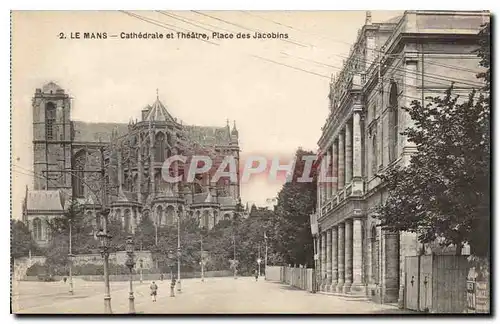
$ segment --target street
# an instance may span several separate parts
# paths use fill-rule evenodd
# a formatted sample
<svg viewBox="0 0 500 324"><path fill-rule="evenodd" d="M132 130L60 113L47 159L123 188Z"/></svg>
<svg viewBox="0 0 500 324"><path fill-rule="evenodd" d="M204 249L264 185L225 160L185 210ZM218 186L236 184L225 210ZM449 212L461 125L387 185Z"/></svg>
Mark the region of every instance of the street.
<svg viewBox="0 0 500 324"><path fill-rule="evenodd" d="M182 293L175 291L176 297L170 297L170 281L157 282L158 286L158 295L157 302L152 302L149 293L149 282L140 283L134 282L135 307L137 313L152 314L222 314L226 313L235 314L309 314L351 314L370 313L374 314L395 313L405 313L391 305L380 305L368 301L348 299L341 297L318 294L313 294L278 283L265 281L262 277L256 282L254 278L248 277L241 277L237 279L227 278L206 278L204 283L197 279L182 280ZM50 283L42 282L19 282L13 283L13 290L17 292L12 297L12 308L14 313L92 313L96 314L103 313L103 282L88 282L80 280L75 280L73 297L68 294L68 285L61 282ZM128 282L111 282L111 297L112 309L115 314L128 312Z"/></svg>

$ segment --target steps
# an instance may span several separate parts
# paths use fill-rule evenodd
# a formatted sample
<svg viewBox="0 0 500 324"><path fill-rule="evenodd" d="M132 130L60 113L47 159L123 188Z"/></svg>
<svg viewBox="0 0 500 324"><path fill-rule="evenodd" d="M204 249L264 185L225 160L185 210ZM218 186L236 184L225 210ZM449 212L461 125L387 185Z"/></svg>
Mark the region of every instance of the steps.
<svg viewBox="0 0 500 324"><path fill-rule="evenodd" d="M365 295L343 294L345 293L330 292L318 291L315 293L320 294L334 296L341 297L345 299L345 300L358 301L370 301L371 299Z"/></svg>

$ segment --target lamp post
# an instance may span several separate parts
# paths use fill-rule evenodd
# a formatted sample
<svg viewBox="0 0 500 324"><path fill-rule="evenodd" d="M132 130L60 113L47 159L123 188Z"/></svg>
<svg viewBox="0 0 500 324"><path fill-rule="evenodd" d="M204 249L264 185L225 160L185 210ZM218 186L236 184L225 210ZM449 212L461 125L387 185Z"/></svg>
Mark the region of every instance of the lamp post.
<svg viewBox="0 0 500 324"><path fill-rule="evenodd" d="M142 285L143 281L143 261L142 259L138 260L140 261L140 282Z"/></svg>
<svg viewBox="0 0 500 324"><path fill-rule="evenodd" d="M180 216L181 210L178 211L177 228L177 256L178 260L177 269L178 274L177 277L177 284L178 282L177 289L177 290L180 294L181 290L181 254L180 235L180 226L181 218Z"/></svg>
<svg viewBox="0 0 500 324"><path fill-rule="evenodd" d="M135 265L134 256L134 244L133 240L131 236L129 236L126 241L126 252L128 257L125 264L129 269L130 274L129 285L129 313L134 314L135 312L134 298L133 287L133 276L132 272Z"/></svg>
<svg viewBox="0 0 500 324"><path fill-rule="evenodd" d="M111 301L109 281L109 243L112 237L109 233L107 229L107 217L109 213L109 209L103 209L101 212L104 218L104 228L100 230L97 235L100 241L101 247L101 254L104 260L103 264L105 289L104 300L104 309L105 313L111 314L112 312L111 305Z"/></svg>
<svg viewBox="0 0 500 324"><path fill-rule="evenodd" d="M71 219L68 219L69 225L69 255L68 253L69 260L69 294L72 295L73 295L73 289L72 270L72 256L73 258L72 249L72 226Z"/></svg>
<svg viewBox="0 0 500 324"><path fill-rule="evenodd" d="M203 234L201 231L200 248L200 257L201 275L201 281L204 282L204 265L203 248Z"/></svg>

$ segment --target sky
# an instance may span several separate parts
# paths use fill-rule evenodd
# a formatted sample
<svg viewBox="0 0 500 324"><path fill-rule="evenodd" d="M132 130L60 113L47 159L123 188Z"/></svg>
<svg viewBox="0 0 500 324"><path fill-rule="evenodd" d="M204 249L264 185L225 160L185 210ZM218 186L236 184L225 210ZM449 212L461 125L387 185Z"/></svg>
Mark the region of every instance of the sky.
<svg viewBox="0 0 500 324"><path fill-rule="evenodd" d="M33 187L32 116L31 101L36 89L53 80L73 97L71 119L92 122L128 122L131 118L140 119L141 109L156 100L156 93L172 115L186 124L206 126L224 126L227 119L235 121L238 129L242 156L254 154L267 156L292 157L298 146L315 152L322 127L328 115L328 88L331 74L338 72L365 20L365 11L244 12L232 11L195 12L185 11L159 13L152 11L127 12L111 11L18 11L12 13L12 210L14 218L21 218L21 205L26 186ZM210 39L210 43L194 39L70 39L79 32L105 32L109 35L134 32L169 33L173 31L203 32L211 35L212 31L254 34L255 30L267 33L288 33L288 39ZM275 198L283 183L258 177L241 186L242 203L262 205L270 198ZM402 14L394 11L373 11L372 22L381 22ZM61 32L67 37L61 39Z"/></svg>

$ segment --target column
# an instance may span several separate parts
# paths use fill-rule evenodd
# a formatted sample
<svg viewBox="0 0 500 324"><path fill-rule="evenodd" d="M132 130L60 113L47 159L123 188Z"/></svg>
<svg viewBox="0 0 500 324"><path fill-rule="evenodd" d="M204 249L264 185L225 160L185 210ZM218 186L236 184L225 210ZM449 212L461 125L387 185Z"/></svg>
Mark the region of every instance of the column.
<svg viewBox="0 0 500 324"><path fill-rule="evenodd" d="M326 175L327 177L331 177L332 171L331 172L332 160L332 154L330 146L327 150L326 159L326 164L325 162L326 170ZM332 191L331 184L329 183L325 183L326 191L326 198L328 202L330 200L332 195Z"/></svg>
<svg viewBox="0 0 500 324"><path fill-rule="evenodd" d="M337 194L338 178L338 141L334 140L332 147L332 176L334 179L331 184L332 190L332 196L334 196Z"/></svg>
<svg viewBox="0 0 500 324"><path fill-rule="evenodd" d="M332 246L331 250L332 254L332 282L330 292L334 292L338 283L338 228L339 227L335 226L331 229L332 241Z"/></svg>
<svg viewBox="0 0 500 324"><path fill-rule="evenodd" d="M352 263L353 265L353 281L351 289L351 293L361 294L365 294L365 289L363 281L363 246L362 241L363 237L362 233L363 227L361 218L354 218L353 221L353 259Z"/></svg>
<svg viewBox="0 0 500 324"><path fill-rule="evenodd" d="M320 189L321 201L323 205L325 201L325 180L323 176L321 176L319 177L320 181L319 183L320 187ZM326 174L325 173L325 156L324 154L321 158L320 169L320 175Z"/></svg>
<svg viewBox="0 0 500 324"><path fill-rule="evenodd" d="M345 185L347 185L351 183L353 172L353 149L352 145L353 141L352 132L352 125L350 121L351 120L349 120L346 125L345 130Z"/></svg>
<svg viewBox="0 0 500 324"><path fill-rule="evenodd" d="M345 280L343 288L343 293L349 293L352 283L352 267L353 263L352 256L352 221L353 220L349 219L345 221Z"/></svg>
<svg viewBox="0 0 500 324"><path fill-rule="evenodd" d="M327 229L326 232L326 282L325 291L328 291L331 285L332 275L332 264L331 260L332 248L332 240L331 229Z"/></svg>
<svg viewBox="0 0 500 324"><path fill-rule="evenodd" d="M324 283L325 285L326 269L326 233L322 232L324 233L321 233L321 288L323 291Z"/></svg>
<svg viewBox="0 0 500 324"><path fill-rule="evenodd" d="M356 110L355 109L353 117L353 164L352 162L353 170L352 193L353 196L363 196L364 188L362 174L362 151L361 128L361 120L360 111Z"/></svg>
<svg viewBox="0 0 500 324"><path fill-rule="evenodd" d="M353 167L353 172L352 176L355 178L362 177L362 162L361 158L362 154L361 139L361 122L360 111L355 111L353 117L353 129L352 133L353 139L353 159L352 163Z"/></svg>
<svg viewBox="0 0 500 324"><path fill-rule="evenodd" d="M341 131L338 137L338 185L337 187L339 191L343 189L344 187L345 176L344 167L345 160L344 155L344 148L345 150L344 143L344 133L345 132Z"/></svg>
<svg viewBox="0 0 500 324"><path fill-rule="evenodd" d="M338 292L342 292L342 288L344 284L345 269L344 266L344 258L345 236L344 238L345 230L345 225L346 224L342 223L338 225L338 247L337 251L338 259L338 283L336 291Z"/></svg>

